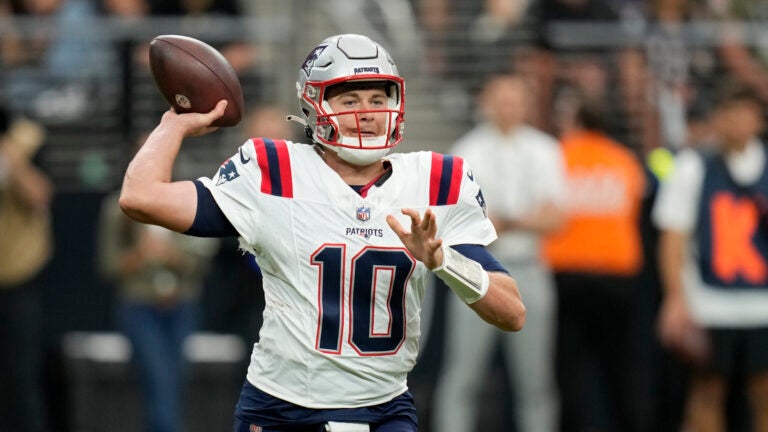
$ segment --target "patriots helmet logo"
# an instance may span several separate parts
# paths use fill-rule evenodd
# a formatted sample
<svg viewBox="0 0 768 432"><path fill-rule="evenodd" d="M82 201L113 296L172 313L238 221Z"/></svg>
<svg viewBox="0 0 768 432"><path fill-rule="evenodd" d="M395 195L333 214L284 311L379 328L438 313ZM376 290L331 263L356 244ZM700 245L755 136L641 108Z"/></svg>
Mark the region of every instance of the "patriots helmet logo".
<svg viewBox="0 0 768 432"><path fill-rule="evenodd" d="M309 53L302 66L302 69L307 76L309 76L311 70L319 56L325 49L328 45L320 45L316 47Z"/></svg>
<svg viewBox="0 0 768 432"><path fill-rule="evenodd" d="M359 221L364 222L370 220L371 216L371 209L370 207L362 206L363 207L358 207L356 211L356 217Z"/></svg>
<svg viewBox="0 0 768 432"><path fill-rule="evenodd" d="M228 160L223 163L218 172L218 177L216 185L218 186L235 179L239 177L239 174L233 161L232 160Z"/></svg>

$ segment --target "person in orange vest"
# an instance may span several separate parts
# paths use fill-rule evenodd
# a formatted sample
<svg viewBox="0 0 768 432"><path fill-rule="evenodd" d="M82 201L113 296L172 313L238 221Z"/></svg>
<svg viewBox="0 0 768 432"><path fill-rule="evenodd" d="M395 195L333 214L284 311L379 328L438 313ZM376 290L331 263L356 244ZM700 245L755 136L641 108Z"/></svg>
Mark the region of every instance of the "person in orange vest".
<svg viewBox="0 0 768 432"><path fill-rule="evenodd" d="M557 297L557 311L556 374L561 396L561 431L595 431L608 430L637 431L644 430L634 371L637 326L636 317L639 274L643 265L640 226L640 210L645 187L645 176L641 163L627 147L609 137L605 131L603 108L597 101L579 95L570 99L572 112L565 121L561 137L566 176L565 225L546 239L544 247L545 256L555 274Z"/></svg>
<svg viewBox="0 0 768 432"><path fill-rule="evenodd" d="M695 431L725 431L728 418L725 410L729 385L735 376L746 376L746 394L752 413L753 430L768 430L768 223L768 175L765 145L758 137L764 127L762 102L754 92L742 87L726 85L715 108L712 123L716 132L718 146L705 149L685 149L677 154L671 177L663 182L652 215L654 223L660 230L659 267L665 294L659 315L658 330L662 345L690 361L693 371L685 410L683 429Z"/></svg>

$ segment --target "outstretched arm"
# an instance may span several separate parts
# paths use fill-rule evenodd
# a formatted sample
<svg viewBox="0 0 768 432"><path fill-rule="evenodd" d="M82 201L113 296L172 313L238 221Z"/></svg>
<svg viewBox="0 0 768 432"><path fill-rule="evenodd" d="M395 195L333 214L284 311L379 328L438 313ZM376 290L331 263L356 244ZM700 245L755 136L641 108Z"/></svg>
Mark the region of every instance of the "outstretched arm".
<svg viewBox="0 0 768 432"><path fill-rule="evenodd" d="M128 216L139 222L160 225L177 232L186 232L194 221L197 205L197 191L192 181L171 181L172 168L184 138L203 135L216 130L210 124L223 115L227 102L222 99L211 112L203 114L194 113L178 114L171 110L165 112L159 124L152 132L132 160L125 174L120 199L120 206Z"/></svg>
<svg viewBox="0 0 768 432"><path fill-rule="evenodd" d="M478 300L474 301L468 305L482 318L489 323L505 331L519 331L524 325L526 313L518 288L514 279L505 273L497 272L487 272L488 284L487 289ZM430 209L425 210L423 219L416 210L403 208L402 212L411 218L411 229L409 233L391 214L387 218L387 222L413 256L433 271L441 267L445 259L442 240L435 238L437 230L436 217ZM462 256L460 259L470 260Z"/></svg>
<svg viewBox="0 0 768 432"><path fill-rule="evenodd" d="M661 234L659 245L659 263L661 279L664 290L664 295L659 314L657 326L658 337L664 346L686 359L696 362L705 362L710 354L709 343L705 331L694 322L686 302L683 284L683 270L685 263L686 246L688 242L688 234L665 229Z"/></svg>

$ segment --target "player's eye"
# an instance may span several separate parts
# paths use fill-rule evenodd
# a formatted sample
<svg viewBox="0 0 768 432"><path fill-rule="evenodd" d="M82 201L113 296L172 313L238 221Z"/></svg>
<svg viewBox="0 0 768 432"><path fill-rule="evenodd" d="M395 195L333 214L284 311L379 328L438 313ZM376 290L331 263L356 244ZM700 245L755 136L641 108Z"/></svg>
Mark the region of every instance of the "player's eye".
<svg viewBox="0 0 768 432"><path fill-rule="evenodd" d="M343 99L341 102L343 106L348 107L353 107L358 104L358 100L353 98L348 98L350 99Z"/></svg>

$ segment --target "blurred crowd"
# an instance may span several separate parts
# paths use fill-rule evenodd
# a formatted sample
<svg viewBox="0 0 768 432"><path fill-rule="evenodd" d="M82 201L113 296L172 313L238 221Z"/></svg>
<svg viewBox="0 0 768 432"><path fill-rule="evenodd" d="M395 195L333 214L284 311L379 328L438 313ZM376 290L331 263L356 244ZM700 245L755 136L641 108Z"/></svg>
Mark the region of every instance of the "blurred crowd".
<svg viewBox="0 0 768 432"><path fill-rule="evenodd" d="M237 334L248 347L258 338L261 304L258 268L229 241L194 243L163 230L131 224L117 209L114 196L127 161L165 107L148 76L147 42L156 34L181 33L207 40L223 52L241 77L249 109L240 126L196 142L180 156L184 177L211 175L217 167L200 164L214 154L221 161L235 150L217 145L254 136L303 140L301 132L283 120L295 96L276 94L277 80L291 82L316 33L364 32L388 45L408 84L408 139L427 140L418 146L464 156L475 170L499 236L492 250L518 281L529 313L525 330L507 335L483 325L436 283L421 362L410 378L424 431L768 431L768 173L764 143L768 110L768 0L297 0L0 0L0 431L76 431L62 339L69 332L120 332L132 343L148 431L184 431L185 336L202 331ZM292 23L274 38L247 24L257 18ZM320 28L318 13L331 20Z"/></svg>

